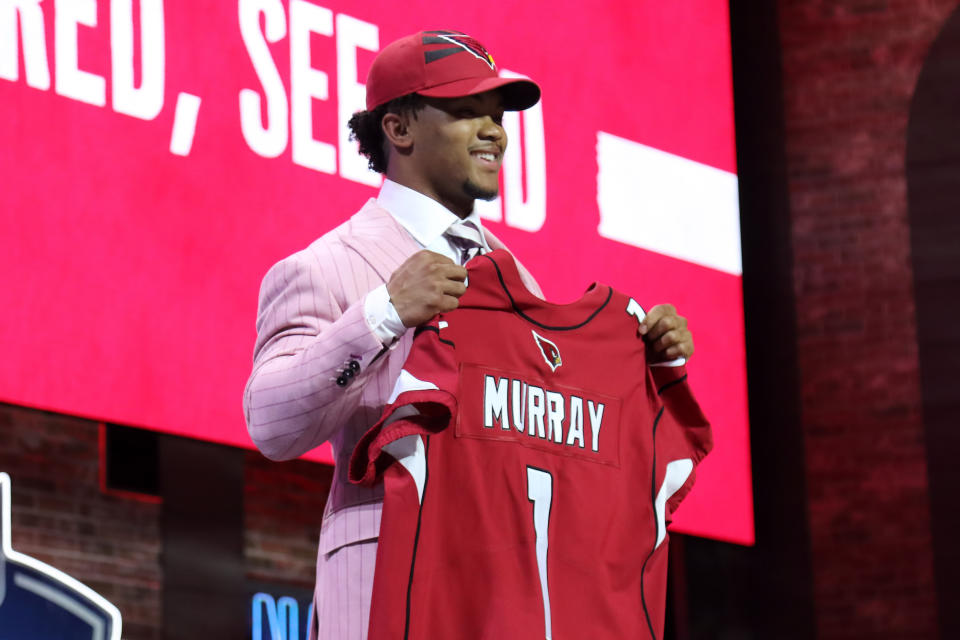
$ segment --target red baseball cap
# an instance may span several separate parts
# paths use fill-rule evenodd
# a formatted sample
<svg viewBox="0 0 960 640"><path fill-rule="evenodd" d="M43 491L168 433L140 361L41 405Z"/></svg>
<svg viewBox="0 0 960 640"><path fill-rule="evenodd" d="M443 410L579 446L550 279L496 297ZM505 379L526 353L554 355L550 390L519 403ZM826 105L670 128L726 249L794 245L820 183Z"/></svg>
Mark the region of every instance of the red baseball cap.
<svg viewBox="0 0 960 640"><path fill-rule="evenodd" d="M368 111L398 97L414 93L428 97L453 98L477 94L494 89L501 89L505 110L524 110L536 104L540 97L540 87L528 79L499 77L493 58L477 40L461 32L442 30L421 32L396 40L381 50L374 60L368 74L366 86L366 105Z"/></svg>

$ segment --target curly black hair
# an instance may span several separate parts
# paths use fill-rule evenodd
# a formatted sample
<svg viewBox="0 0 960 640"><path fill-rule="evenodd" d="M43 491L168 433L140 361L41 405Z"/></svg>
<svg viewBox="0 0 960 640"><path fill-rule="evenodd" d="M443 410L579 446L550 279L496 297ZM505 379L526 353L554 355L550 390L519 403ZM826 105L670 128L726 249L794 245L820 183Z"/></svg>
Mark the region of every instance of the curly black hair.
<svg viewBox="0 0 960 640"><path fill-rule="evenodd" d="M359 152L367 158L370 169L380 173L385 173L387 168L387 154L384 134L381 125L383 117L388 113L394 113L400 115L408 114L415 118L417 113L426 106L423 97L417 94L409 94L392 100L369 111L355 112L348 122L351 132L350 139L359 142Z"/></svg>

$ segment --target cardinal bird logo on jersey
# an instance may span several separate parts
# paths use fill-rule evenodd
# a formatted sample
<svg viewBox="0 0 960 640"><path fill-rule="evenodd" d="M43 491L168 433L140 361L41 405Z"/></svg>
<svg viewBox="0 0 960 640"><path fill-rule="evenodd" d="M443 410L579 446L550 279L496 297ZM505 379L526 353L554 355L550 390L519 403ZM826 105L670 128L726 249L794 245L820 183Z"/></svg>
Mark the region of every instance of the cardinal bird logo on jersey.
<svg viewBox="0 0 960 640"><path fill-rule="evenodd" d="M533 331L532 332L536 343L547 364L549 365L552 371L556 371L556 369L562 365L562 359L558 348L556 344Z"/></svg>
<svg viewBox="0 0 960 640"><path fill-rule="evenodd" d="M496 70L494 59L480 42L466 34L452 31L429 31L423 38L423 44L448 44L453 46L435 49L425 52L425 63L430 63L448 56L465 51L485 62L491 69Z"/></svg>

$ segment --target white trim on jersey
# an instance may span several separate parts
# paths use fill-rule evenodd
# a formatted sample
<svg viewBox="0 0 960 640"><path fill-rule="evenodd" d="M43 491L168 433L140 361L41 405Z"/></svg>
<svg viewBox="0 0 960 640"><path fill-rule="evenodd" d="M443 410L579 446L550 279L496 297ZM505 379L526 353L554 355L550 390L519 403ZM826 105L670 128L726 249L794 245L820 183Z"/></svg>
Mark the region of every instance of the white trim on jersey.
<svg viewBox="0 0 960 640"><path fill-rule="evenodd" d="M428 381L421 380L412 375L406 369L402 369L392 392L386 403L387 406L392 405L400 394L405 392L423 390L438 390L438 386Z"/></svg>
<svg viewBox="0 0 960 640"><path fill-rule="evenodd" d="M416 483L418 494L418 500L422 505L422 500L426 476L426 460L424 443L420 435L415 434L406 436L383 446L383 451L387 452L406 468Z"/></svg>
<svg viewBox="0 0 960 640"><path fill-rule="evenodd" d="M693 461L688 458L672 461L667 464L664 479L655 501L655 506L657 518L657 537L655 548L659 547L666 535L665 512L666 501L681 488L693 470Z"/></svg>

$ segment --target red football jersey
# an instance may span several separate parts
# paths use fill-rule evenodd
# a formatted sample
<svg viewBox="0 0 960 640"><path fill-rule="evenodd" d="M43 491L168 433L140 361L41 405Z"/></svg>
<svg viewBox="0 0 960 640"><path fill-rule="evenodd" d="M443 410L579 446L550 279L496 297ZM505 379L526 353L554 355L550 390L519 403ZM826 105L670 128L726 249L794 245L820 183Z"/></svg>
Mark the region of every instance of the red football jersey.
<svg viewBox="0 0 960 640"><path fill-rule="evenodd" d="M499 250L476 258L468 266L469 286L458 307L419 329L385 415L359 442L349 467L352 482L386 482L370 622L369 640L503 639L624 639L661 638L664 620L667 552L666 523L694 481L694 467L711 448L711 430L687 384L684 367L650 367L636 327L645 314L637 302L607 286L595 284L576 302L561 305L540 301L523 286L511 256Z"/></svg>

